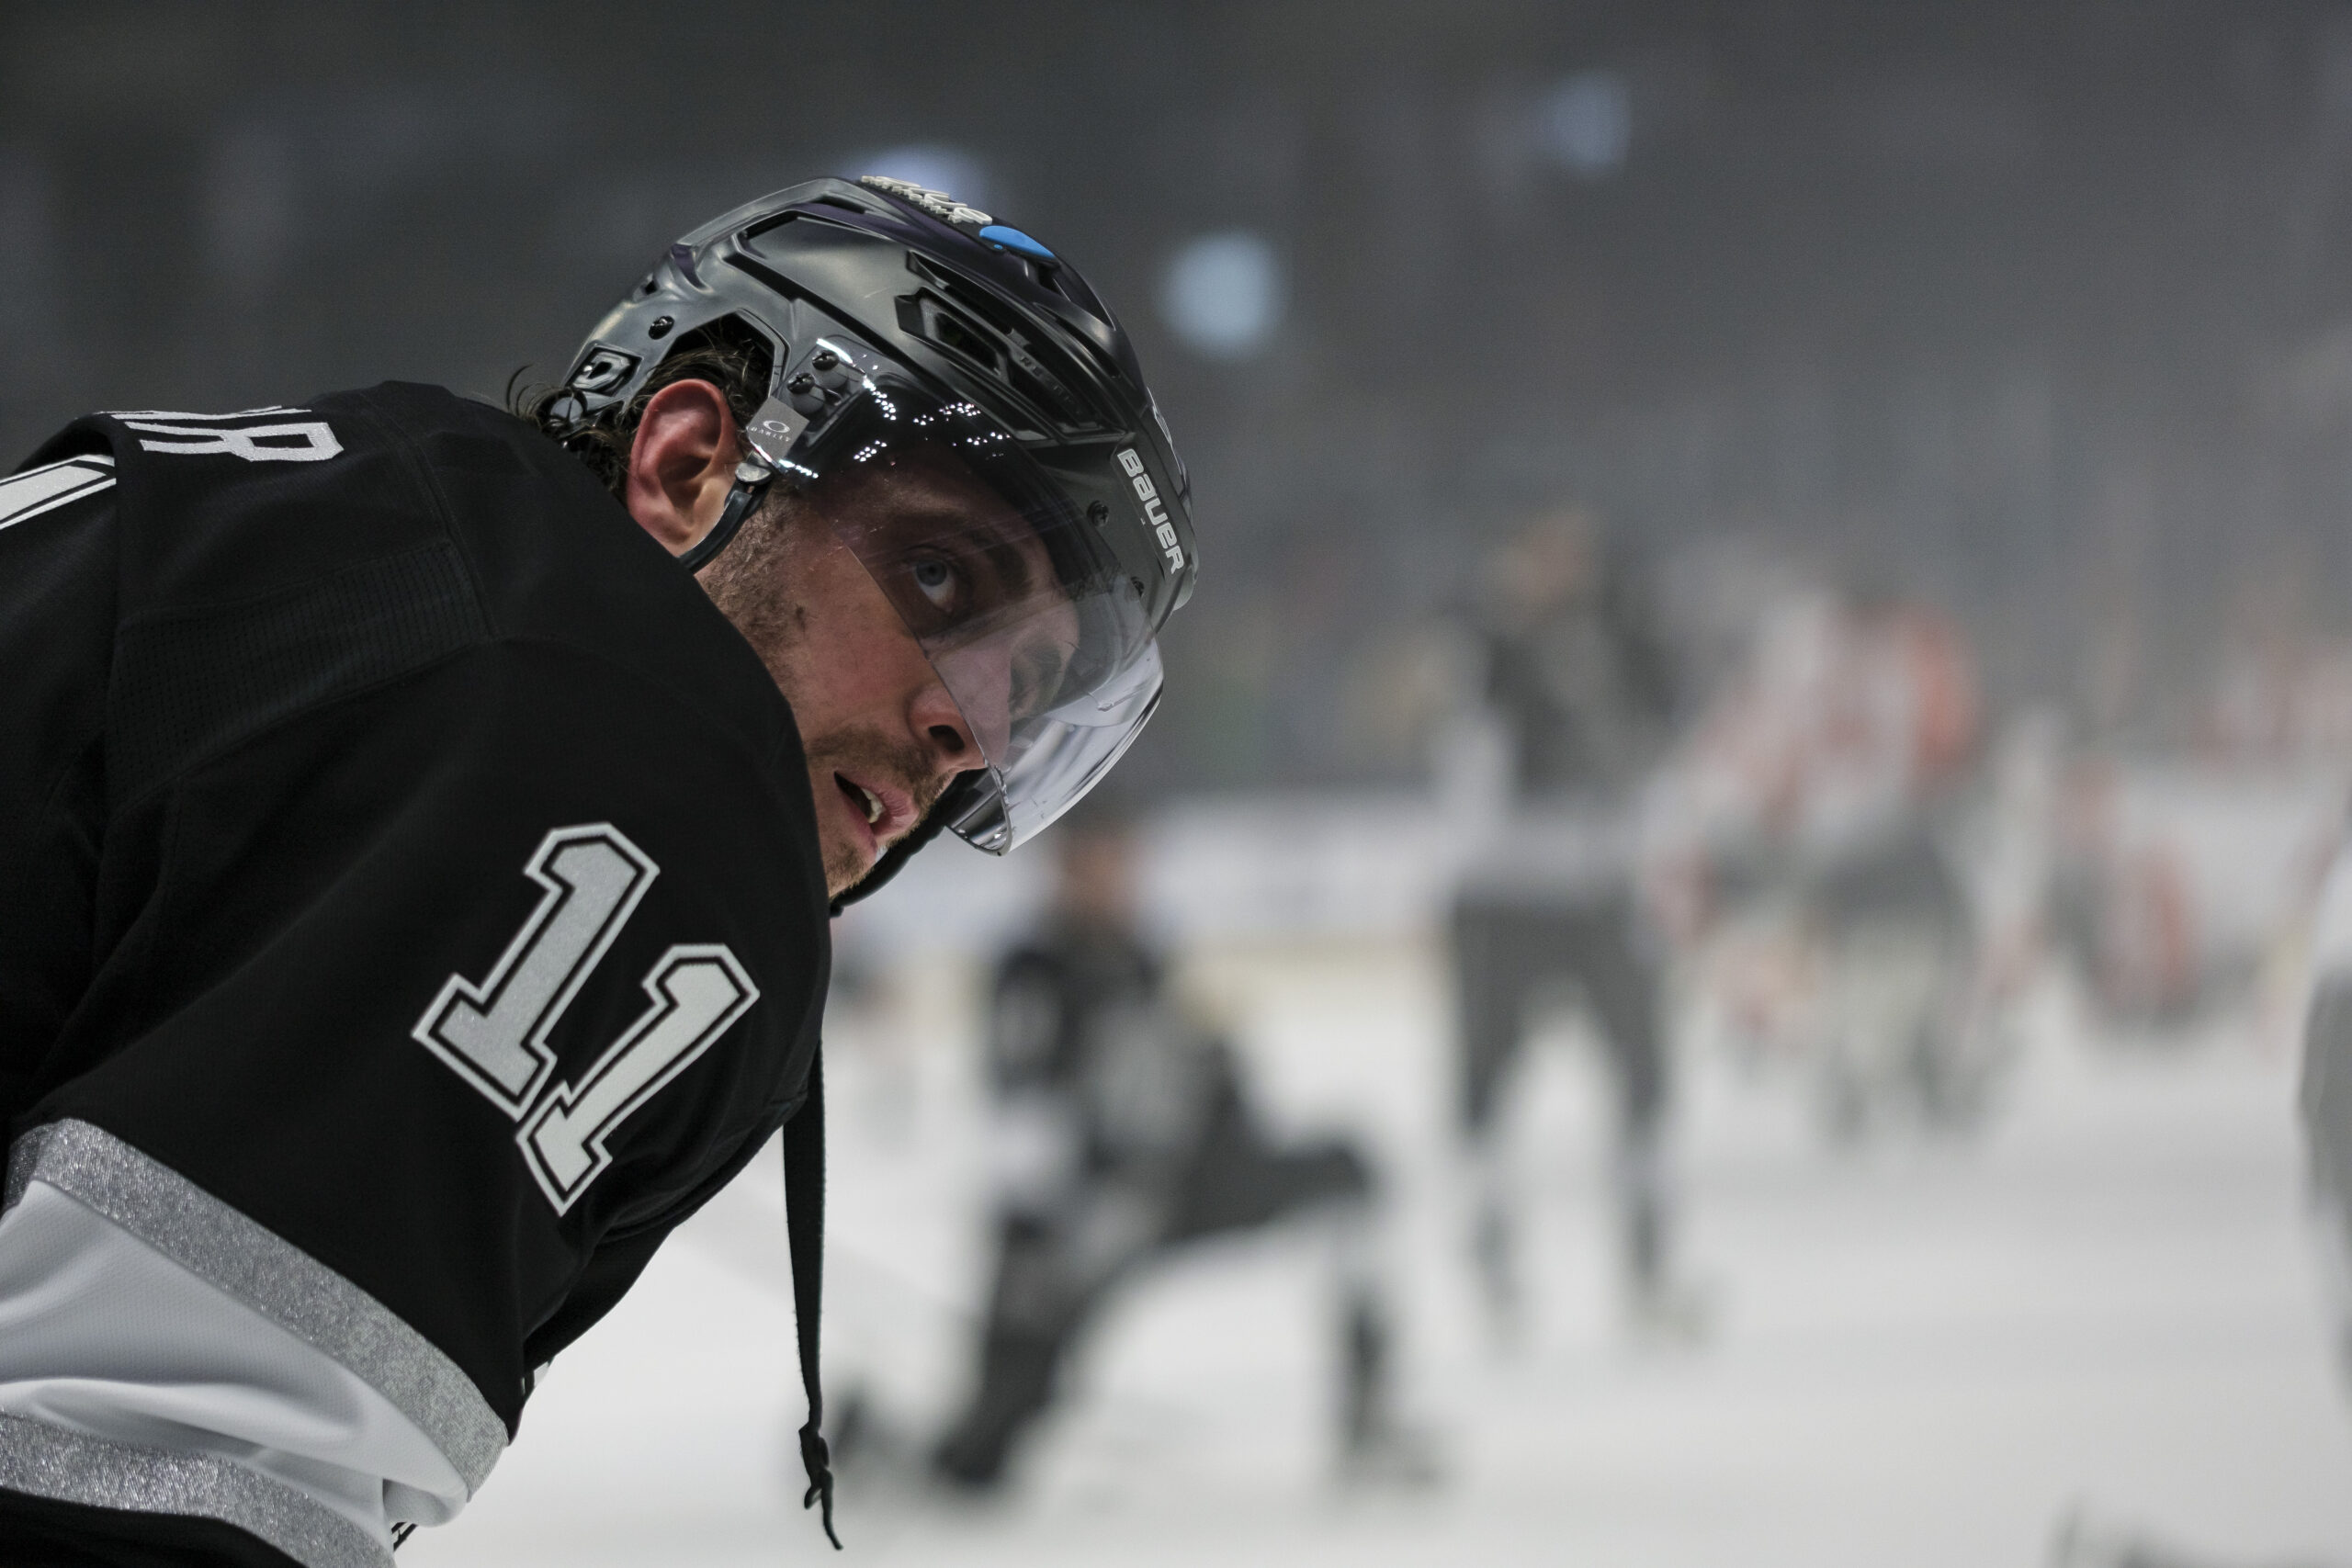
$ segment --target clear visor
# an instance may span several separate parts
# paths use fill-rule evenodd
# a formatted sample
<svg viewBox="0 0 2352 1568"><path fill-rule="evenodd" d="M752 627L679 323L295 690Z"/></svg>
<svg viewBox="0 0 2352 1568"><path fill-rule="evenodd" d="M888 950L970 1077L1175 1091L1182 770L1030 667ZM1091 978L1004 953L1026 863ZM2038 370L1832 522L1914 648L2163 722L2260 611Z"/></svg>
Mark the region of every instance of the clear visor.
<svg viewBox="0 0 2352 1568"><path fill-rule="evenodd" d="M978 776L956 795L948 827L975 846L1000 855L1041 830L1088 792L1125 750L1158 704L1162 671L1138 590L1065 487L975 404L944 399L889 377L861 377L850 395L810 424L772 467L816 506L892 604L955 702L979 750Z"/></svg>

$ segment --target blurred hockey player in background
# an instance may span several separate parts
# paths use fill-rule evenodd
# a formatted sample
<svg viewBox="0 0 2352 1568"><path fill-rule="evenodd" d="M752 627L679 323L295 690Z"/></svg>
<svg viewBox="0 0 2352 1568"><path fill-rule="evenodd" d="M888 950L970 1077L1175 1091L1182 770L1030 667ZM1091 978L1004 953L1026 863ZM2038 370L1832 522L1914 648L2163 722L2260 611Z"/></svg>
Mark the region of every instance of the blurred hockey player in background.
<svg viewBox="0 0 2352 1568"><path fill-rule="evenodd" d="M1253 1115L1231 1046L1190 1021L1165 992L1162 957L1144 937L1138 920L1138 853L1132 823L1117 804L1093 802L1057 827L1058 871L1053 901L1038 929L1000 962L987 1028L997 1188L998 1258L968 1404L933 1452L933 1469L947 1483L977 1491L999 1486L1021 1441L1061 1393L1061 1372L1080 1337L1126 1279L1183 1244L1296 1219L1322 1227L1335 1264L1337 1355L1342 1370L1338 1436L1342 1474L1357 1479L1426 1479L1427 1463L1396 1426L1391 1406L1391 1319L1374 1264L1375 1180L1368 1160L1345 1140L1281 1145Z"/></svg>
<svg viewBox="0 0 2352 1568"><path fill-rule="evenodd" d="M1932 606L1891 596L1815 593L1796 595L1764 615L1747 666L1717 695L1649 802L1652 874L1670 927L1687 942L1746 922L1713 977L1741 1026L1760 1040L1781 1034L1814 1063L1826 1131L1849 1138L1898 1100L1912 1100L1929 1119L1966 1118L1983 1085L1967 1055L1975 978L1975 915L1945 843L1949 809L1976 752L1982 716L1973 658L1958 625Z"/></svg>
<svg viewBox="0 0 2352 1568"><path fill-rule="evenodd" d="M2109 742L2086 746L2067 760L2056 826L2052 926L2101 1022L2115 1032L2158 1034L2244 1008L2265 1038L2290 1038L2302 1022L2300 982L2309 917L2343 829L2344 803L2352 786L2352 643L2296 629L2293 605L2260 599L2248 613L2273 612L2276 620L2256 620L2189 713L2193 746L2165 750Z"/></svg>
<svg viewBox="0 0 2352 1568"><path fill-rule="evenodd" d="M2307 1158L2309 1214L2339 1387L2352 1394L2352 850L2346 847L2346 794L2352 782L2352 645L2301 626L2299 592L2278 593L2275 581L2246 607L2255 612L2192 716L2193 747L2167 754L2092 746L2072 760L2059 826L2058 934L2079 970L2098 1023L2142 1040L2234 1011L2248 1027L2253 1048L2267 1058L2279 1020L2301 1037L2300 1114ZM2047 1560L2050 1568L2200 1568L2281 1558L2207 1557L2139 1528L2095 1517L2080 1500L2061 1517Z"/></svg>
<svg viewBox="0 0 2352 1568"><path fill-rule="evenodd" d="M1476 635L1479 735L1450 748L1458 767L1487 758L1489 776L1447 781L1456 811L1472 822L1472 846L1451 916L1462 1128L1476 1180L1474 1250L1494 1321L1507 1336L1518 1327L1517 1213L1500 1134L1504 1094L1537 1007L1566 992L1585 1007L1613 1070L1617 1104L1615 1184L1627 1302L1637 1327L1685 1336L1698 1326L1694 1300L1676 1284L1669 1260L1671 1208L1665 1134L1671 1077L1661 1013L1659 955L1636 898L1633 800L1669 740L1677 699L1675 675L1657 614L1623 561L1611 558L1589 514L1567 510L1532 524L1491 558Z"/></svg>

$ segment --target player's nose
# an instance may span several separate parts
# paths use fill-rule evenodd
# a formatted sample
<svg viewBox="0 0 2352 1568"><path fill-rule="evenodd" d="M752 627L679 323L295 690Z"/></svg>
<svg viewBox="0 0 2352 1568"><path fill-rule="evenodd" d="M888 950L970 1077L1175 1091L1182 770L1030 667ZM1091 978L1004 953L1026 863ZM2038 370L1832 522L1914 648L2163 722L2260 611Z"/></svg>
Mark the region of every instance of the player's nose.
<svg viewBox="0 0 2352 1568"><path fill-rule="evenodd" d="M908 709L909 727L937 778L944 780L983 766L985 759L972 725L942 680L926 663L924 679Z"/></svg>

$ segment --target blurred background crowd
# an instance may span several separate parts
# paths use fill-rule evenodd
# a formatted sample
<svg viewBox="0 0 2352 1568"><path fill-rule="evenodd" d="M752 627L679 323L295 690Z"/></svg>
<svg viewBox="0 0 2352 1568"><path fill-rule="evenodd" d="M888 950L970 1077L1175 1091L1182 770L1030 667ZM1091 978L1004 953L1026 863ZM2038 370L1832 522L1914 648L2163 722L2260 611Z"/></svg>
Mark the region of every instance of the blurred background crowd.
<svg viewBox="0 0 2352 1568"><path fill-rule="evenodd" d="M2352 1439L2294 1103L2321 893L2352 802L2352 10L2319 2L1718 0L1190 4L570 4L0 7L0 446L17 455L87 407L240 408L391 376L500 399L514 375L555 378L588 326L670 239L746 197L819 173L891 175L954 193L1074 257L1131 330L1193 479L1203 584L1168 632L1169 699L1103 796L1006 863L942 846L837 928L832 1379L852 1546L885 1559L1634 1562L2267 1564L2352 1562ZM776 1194L746 1186L681 1234L639 1295L552 1378L499 1485L421 1562L767 1562L815 1548L788 1513L786 1312Z"/></svg>

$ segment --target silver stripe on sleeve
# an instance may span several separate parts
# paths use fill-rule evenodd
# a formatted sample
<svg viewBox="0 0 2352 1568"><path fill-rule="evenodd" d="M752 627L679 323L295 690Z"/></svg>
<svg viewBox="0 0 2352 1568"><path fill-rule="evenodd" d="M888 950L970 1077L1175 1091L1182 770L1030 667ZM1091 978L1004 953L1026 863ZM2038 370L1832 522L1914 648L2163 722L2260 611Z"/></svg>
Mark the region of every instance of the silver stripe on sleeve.
<svg viewBox="0 0 2352 1568"><path fill-rule="evenodd" d="M114 485L111 456L93 455L73 457L0 479L0 530Z"/></svg>
<svg viewBox="0 0 2352 1568"><path fill-rule="evenodd" d="M71 1196L206 1280L236 1297L333 1359L378 1391L427 1436L473 1492L485 1479L508 1442L506 1427L456 1363L382 1303L306 1253L147 1156L93 1124L67 1119L35 1128L17 1139L10 1154L4 1204L12 1207L34 1179Z"/></svg>
<svg viewBox="0 0 2352 1568"><path fill-rule="evenodd" d="M0 1412L0 1487L55 1500L124 1511L198 1517L221 1521L254 1535L310 1568L389 1568L394 1558L355 1524L303 1494L215 1455L176 1453L96 1438Z"/></svg>
<svg viewBox="0 0 2352 1568"><path fill-rule="evenodd" d="M159 410L104 411L108 417L119 420L139 419L157 419L187 422L191 421L216 422L258 417L309 412L307 409L289 408L283 405L270 405L258 408L213 413Z"/></svg>

